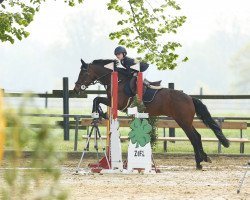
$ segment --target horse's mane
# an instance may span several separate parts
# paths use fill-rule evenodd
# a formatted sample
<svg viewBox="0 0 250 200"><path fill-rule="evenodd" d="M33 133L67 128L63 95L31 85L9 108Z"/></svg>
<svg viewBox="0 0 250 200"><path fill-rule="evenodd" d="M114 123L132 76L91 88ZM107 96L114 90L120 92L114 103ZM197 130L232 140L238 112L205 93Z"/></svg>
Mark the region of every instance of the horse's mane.
<svg viewBox="0 0 250 200"><path fill-rule="evenodd" d="M114 60L116 59L96 59L98 60L93 60L91 64L97 65L96 66L99 70L99 72L101 68L102 69L101 71L103 72L102 70L104 70L110 71L110 70L104 67L103 66L107 64L109 64L116 61ZM120 76L125 78L126 79L127 79L127 75L126 77L123 73L119 73L119 70L118 72Z"/></svg>
<svg viewBox="0 0 250 200"><path fill-rule="evenodd" d="M98 64L105 65L115 61L116 60L108 59L103 60L105 59L97 59L99 60L95 60L91 63L94 64Z"/></svg>

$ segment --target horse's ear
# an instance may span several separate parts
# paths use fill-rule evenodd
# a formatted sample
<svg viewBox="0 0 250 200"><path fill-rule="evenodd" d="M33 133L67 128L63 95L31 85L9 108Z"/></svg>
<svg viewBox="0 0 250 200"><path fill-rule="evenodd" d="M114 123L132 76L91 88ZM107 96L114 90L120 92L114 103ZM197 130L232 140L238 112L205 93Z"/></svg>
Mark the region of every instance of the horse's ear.
<svg viewBox="0 0 250 200"><path fill-rule="evenodd" d="M82 60L81 58L81 63L83 64L87 64Z"/></svg>
<svg viewBox="0 0 250 200"><path fill-rule="evenodd" d="M88 66L81 58L82 68L87 69Z"/></svg>

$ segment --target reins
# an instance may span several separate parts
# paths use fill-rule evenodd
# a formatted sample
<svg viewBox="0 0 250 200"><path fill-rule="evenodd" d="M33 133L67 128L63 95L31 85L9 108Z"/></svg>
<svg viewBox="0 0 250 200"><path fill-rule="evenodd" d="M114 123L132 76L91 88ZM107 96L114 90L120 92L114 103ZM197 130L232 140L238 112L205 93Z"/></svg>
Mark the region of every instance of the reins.
<svg viewBox="0 0 250 200"><path fill-rule="evenodd" d="M103 75L102 75L96 79L92 81L88 84L89 85L85 87L87 87L91 85L96 85L94 84L99 83L105 86L105 88L111 85L111 83L107 84L103 84L100 80L105 77L111 74L113 72L109 72L107 73ZM89 68L89 64L90 65L89 63L87 69L84 69L82 70L87 71L87 75L89 76L89 70L88 72ZM85 84L78 82L74 83L82 86ZM122 80L118 80L118 83L123 81L124 79Z"/></svg>
<svg viewBox="0 0 250 200"><path fill-rule="evenodd" d="M103 84L100 82L100 79L105 78L103 77L107 77L106 76L111 74L111 72L109 72L105 74L90 82L88 86L87 87L91 85L93 85L97 83ZM85 71L87 71L87 75L89 76L89 72L88 71L89 67L89 63L87 69L82 69ZM77 81L77 82L74 83L80 85L82 85L80 86L84 85L84 84Z"/></svg>

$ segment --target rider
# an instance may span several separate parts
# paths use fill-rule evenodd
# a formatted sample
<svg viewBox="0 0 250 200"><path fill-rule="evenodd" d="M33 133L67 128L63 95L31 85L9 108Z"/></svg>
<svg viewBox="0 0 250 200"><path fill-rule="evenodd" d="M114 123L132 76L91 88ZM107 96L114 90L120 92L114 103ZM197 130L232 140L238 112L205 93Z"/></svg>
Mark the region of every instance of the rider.
<svg viewBox="0 0 250 200"><path fill-rule="evenodd" d="M125 74L130 78L131 78L137 74L134 74L136 71L130 68L132 66L136 64L135 60L131 58L127 57L127 52L125 48L121 46L119 46L115 48L114 53L117 58L120 62L122 66L126 68L126 70L119 69L119 71L123 72ZM149 66L147 63L144 63L140 62L140 72L142 72L146 71Z"/></svg>
<svg viewBox="0 0 250 200"><path fill-rule="evenodd" d="M131 58L127 57L127 52L125 48L121 46L119 46L115 48L114 53L117 58L120 62L123 67L125 67L125 69L123 68L116 68L117 71L123 74L129 78L129 85L131 85L131 92L134 96L135 92L135 85L133 84L136 79L137 75L137 71L130 68L132 66L136 64L135 60ZM140 72L142 72L146 71L149 66L147 63L140 62ZM97 107L99 115L106 119L108 118L106 113L103 112L100 106ZM97 100L101 97L99 97L94 100L94 102L92 111L94 114L96 107L96 105L99 105L99 101ZM116 66L118 64L117 62Z"/></svg>
<svg viewBox="0 0 250 200"><path fill-rule="evenodd" d="M131 91L134 95L135 93L134 89L135 90L133 82L134 82L137 76L137 72L134 70L130 68L132 66L136 64L135 60L131 58L127 57L127 52L125 48L121 46L119 46L115 48L114 53L116 57L120 62L123 67L125 67L125 69L123 68L117 68L118 71L127 76L130 80L131 86L132 86ZM149 66L147 63L140 62L140 72L142 72L146 71Z"/></svg>

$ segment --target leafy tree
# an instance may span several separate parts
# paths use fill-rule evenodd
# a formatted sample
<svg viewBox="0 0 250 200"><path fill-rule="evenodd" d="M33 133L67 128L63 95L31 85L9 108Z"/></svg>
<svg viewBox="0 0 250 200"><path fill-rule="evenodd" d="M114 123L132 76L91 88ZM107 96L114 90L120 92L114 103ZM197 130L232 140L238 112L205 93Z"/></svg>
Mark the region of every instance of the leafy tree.
<svg viewBox="0 0 250 200"><path fill-rule="evenodd" d="M233 56L231 60L230 67L235 77L232 81L231 84L231 86L232 92L236 93L235 92L243 94L249 94L250 92L250 83L249 79L250 69L250 60L249 56L250 50L250 42L243 47Z"/></svg>
<svg viewBox="0 0 250 200"><path fill-rule="evenodd" d="M167 13L167 9L171 8L176 10L180 10L179 4L178 6L175 1L171 0L166 0L158 7L153 7L149 1L150 0L129 0L128 3L129 4L128 8L123 7L119 4L123 1L116 0L112 0L108 5L108 9L113 9L120 13L124 18L118 21L116 25L122 26L121 30L110 34L110 39L119 39L119 44L132 48L137 48L137 53L144 53L144 59L149 62L154 63L158 66L159 69L167 69L165 68L174 69L177 65L176 61L179 56L175 52L176 48L181 47L181 43L167 41L167 42L163 41L166 34L175 33L177 32L177 28L185 22L186 18L185 16L168 17L163 13ZM183 61L187 61L186 57Z"/></svg>
<svg viewBox="0 0 250 200"><path fill-rule="evenodd" d="M109 37L111 40L118 39L120 44L129 48L133 48L137 49L137 53L143 55L143 60L157 65L158 69L174 69L177 65L177 60L179 59L179 55L175 52L177 48L181 47L180 43L167 40L167 35L177 33L178 27L182 26L186 19L186 16L171 16L165 13L173 12L171 10L177 11L181 9L179 5L173 0L162 0L158 1L146 0L130 0L126 1L118 0L110 0L106 9L116 11L121 15L121 19L117 23L118 27L122 27L118 31L110 33ZM15 38L21 40L29 36L29 33L24 29L33 21L35 13L39 11L41 3L45 2L47 0L32 0L28 3L17 0L12 0L8 1L5 1L1 4L2 10L0 10L0 40L4 42L8 41L14 44ZM83 0L63 0L70 6L75 6L77 2L82 4ZM187 61L187 57L181 60L183 61Z"/></svg>
<svg viewBox="0 0 250 200"><path fill-rule="evenodd" d="M27 27L33 20L35 15L40 9L41 2L42 3L46 1L47 0L30 0L29 4L27 1L13 0L6 0L1 2L0 9L0 40L3 42L9 41L13 44L16 37L19 41L20 40L29 36L29 32L25 31L25 27ZM70 5L70 6L74 6L75 4L73 0L66 0L64 1ZM80 4L83 0L79 0Z"/></svg>

